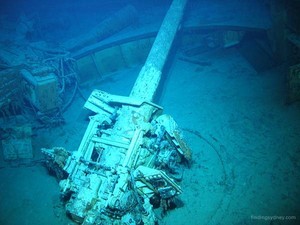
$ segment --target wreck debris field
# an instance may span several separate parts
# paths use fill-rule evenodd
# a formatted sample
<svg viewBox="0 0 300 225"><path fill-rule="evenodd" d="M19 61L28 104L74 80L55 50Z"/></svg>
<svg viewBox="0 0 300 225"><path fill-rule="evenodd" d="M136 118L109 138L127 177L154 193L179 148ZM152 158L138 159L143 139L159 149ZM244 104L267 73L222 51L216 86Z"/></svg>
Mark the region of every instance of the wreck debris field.
<svg viewBox="0 0 300 225"><path fill-rule="evenodd" d="M173 116L191 150L191 162L184 170L179 184L183 192L178 197L176 208L165 211L160 208L153 210L160 225L275 224L300 224L300 67L299 50L295 61L280 59L277 45L275 20L280 20L272 12L279 1L275 0L224 0L189 0L182 22L163 70L161 80L153 102L163 108L163 113ZM153 0L138 1L104 0L78 1L21 0L14 2L0 0L0 94L0 217L0 225L55 225L77 224L66 214L65 205L61 198L59 181L46 167L42 148L62 147L72 152L77 150L88 126L91 112L83 107L95 88L113 95L129 96L162 22L172 2ZM28 148L23 160L21 150L16 157L6 149L14 145ZM293 74L298 76L296 91L289 86ZM36 72L40 65L48 65L42 72ZM19 94L5 95L17 89ZM22 91L33 86L30 92ZM35 75L47 72L47 76Z"/></svg>

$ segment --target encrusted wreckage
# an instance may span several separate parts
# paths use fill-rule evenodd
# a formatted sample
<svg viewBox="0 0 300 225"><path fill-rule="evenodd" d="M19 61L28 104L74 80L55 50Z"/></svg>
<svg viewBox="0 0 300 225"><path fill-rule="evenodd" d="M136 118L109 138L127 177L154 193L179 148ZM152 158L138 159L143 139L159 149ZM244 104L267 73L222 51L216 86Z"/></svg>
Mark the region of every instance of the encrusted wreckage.
<svg viewBox="0 0 300 225"><path fill-rule="evenodd" d="M41 149L46 156L48 167L61 179L60 184L62 195L67 202L66 207L67 212L74 221L85 225L100 224L127 225L140 224L153 225L159 223L152 209L159 207L169 208L173 206L175 197L183 191L176 182L181 181L183 167L191 162L191 153L176 123L172 117L162 114L162 108L152 102L153 98L161 77L162 70L177 31L180 25L186 2L185 0L174 0L163 22L152 48L132 90L129 97L113 95L99 90L94 90L83 107L94 112L77 151L69 152L63 148Z"/></svg>

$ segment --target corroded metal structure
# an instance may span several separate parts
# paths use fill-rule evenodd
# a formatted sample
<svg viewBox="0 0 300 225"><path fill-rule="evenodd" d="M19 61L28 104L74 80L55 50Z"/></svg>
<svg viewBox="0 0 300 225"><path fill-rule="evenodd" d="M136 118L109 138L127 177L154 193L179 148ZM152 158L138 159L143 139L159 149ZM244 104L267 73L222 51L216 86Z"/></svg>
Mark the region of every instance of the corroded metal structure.
<svg viewBox="0 0 300 225"><path fill-rule="evenodd" d="M96 114L90 117L90 122L78 150L73 152L69 152L62 148L42 149L43 153L47 156L47 166L55 172L60 179L61 191L67 202L66 209L74 220L85 225L100 224L111 224L115 225L132 224L138 224L153 225L159 223L152 208L161 207L166 209L174 204L174 198L183 191L177 183L182 177L182 169L184 165L189 163L191 159L191 154L190 150L184 141L181 133L172 117L162 114L162 108L154 103L152 101L161 78L162 70L172 45L175 36L180 25L186 3L186 0L174 0L165 18L145 64L140 72L129 97L113 95L99 90L94 90L84 106Z"/></svg>
<svg viewBox="0 0 300 225"><path fill-rule="evenodd" d="M128 26L134 23L137 19L137 14L136 10L133 6L129 5L128 5L117 12L112 16L108 18L103 21L97 26L89 32L86 34L84 34L79 37L69 40L64 44L64 47L70 51L72 51L77 50L86 46L92 44L96 43L114 34Z"/></svg>

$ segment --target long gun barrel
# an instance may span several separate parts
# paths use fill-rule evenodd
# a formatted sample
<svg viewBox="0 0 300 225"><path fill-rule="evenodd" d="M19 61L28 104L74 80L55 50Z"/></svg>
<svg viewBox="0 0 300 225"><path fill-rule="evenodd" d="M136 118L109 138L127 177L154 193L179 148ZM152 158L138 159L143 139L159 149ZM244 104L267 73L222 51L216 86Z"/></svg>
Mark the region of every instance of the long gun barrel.
<svg viewBox="0 0 300 225"><path fill-rule="evenodd" d="M183 192L177 182L181 180L183 166L191 162L191 153L176 123L172 117L162 114L162 108L154 103L152 101L160 81L163 69L176 34L180 26L187 0L174 0L162 24L145 64L141 70L129 97L114 95L98 90L94 90L86 102L84 107L94 112L78 150L73 152L69 152L62 148L42 149L47 158L48 166L60 176L61 192L63 196L70 196L67 200L66 209L75 221L85 225L104 224L120 225L127 224L138 224L153 225L158 223L153 211L154 207L170 205L176 196Z"/></svg>

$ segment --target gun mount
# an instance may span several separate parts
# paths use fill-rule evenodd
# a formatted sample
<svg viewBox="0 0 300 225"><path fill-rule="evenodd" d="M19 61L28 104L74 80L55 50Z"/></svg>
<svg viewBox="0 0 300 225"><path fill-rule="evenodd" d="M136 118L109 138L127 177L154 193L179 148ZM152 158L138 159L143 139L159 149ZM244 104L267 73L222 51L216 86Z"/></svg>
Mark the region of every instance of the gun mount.
<svg viewBox="0 0 300 225"><path fill-rule="evenodd" d="M165 208L173 204L174 197L183 192L176 182L182 180L182 171L184 164L188 164L191 159L191 151L183 139L182 135L176 123L172 117L162 114L162 108L152 102L153 97L157 88L166 59L181 21L186 3L186 0L174 0L163 22L152 48L132 90L129 97L113 95L95 89L83 106L96 114L90 117L89 124L77 151L69 152L63 148L41 149L46 156L48 168L55 172L60 179L61 193L67 202L66 209L69 215L77 222L86 225L101 224L126 225L153 225L158 223L152 209L161 206Z"/></svg>

